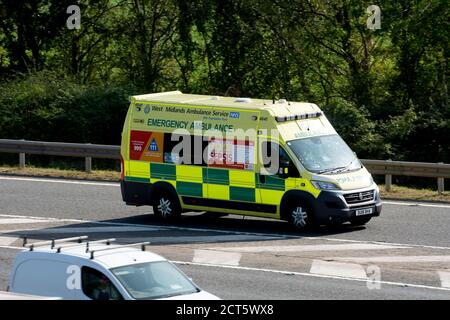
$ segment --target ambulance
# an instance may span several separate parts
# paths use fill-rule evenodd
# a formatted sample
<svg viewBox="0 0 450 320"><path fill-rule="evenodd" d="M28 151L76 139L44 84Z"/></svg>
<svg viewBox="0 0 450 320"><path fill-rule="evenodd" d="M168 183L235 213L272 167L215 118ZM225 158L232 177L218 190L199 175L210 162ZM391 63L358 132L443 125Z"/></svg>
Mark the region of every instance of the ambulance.
<svg viewBox="0 0 450 320"><path fill-rule="evenodd" d="M121 189L123 201L128 205L138 206L149 205L160 219L170 221L189 211L202 211L253 216L285 220L298 229L315 226L348 222L354 225L365 225L372 217L379 216L382 208L379 190L371 175L335 130L319 107L312 103L257 99L185 94L178 91L166 92L132 96L130 105L123 128L121 146Z"/></svg>

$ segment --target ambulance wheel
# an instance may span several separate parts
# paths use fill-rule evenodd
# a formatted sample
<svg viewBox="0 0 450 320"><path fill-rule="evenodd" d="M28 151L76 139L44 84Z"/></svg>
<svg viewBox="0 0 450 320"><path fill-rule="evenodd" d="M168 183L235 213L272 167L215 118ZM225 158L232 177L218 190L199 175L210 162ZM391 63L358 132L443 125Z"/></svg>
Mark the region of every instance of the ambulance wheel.
<svg viewBox="0 0 450 320"><path fill-rule="evenodd" d="M313 212L310 206L304 203L297 202L287 207L287 212L284 214L290 224L295 228L299 230L304 230L315 226L313 215Z"/></svg>
<svg viewBox="0 0 450 320"><path fill-rule="evenodd" d="M356 217L358 218L354 218L350 221L351 225L356 226L360 226L364 225L370 221L371 219L371 217Z"/></svg>
<svg viewBox="0 0 450 320"><path fill-rule="evenodd" d="M181 214L181 206L178 198L175 192L165 188L161 188L157 190L157 191L154 197L153 210L155 216L163 220L169 221L177 219Z"/></svg>

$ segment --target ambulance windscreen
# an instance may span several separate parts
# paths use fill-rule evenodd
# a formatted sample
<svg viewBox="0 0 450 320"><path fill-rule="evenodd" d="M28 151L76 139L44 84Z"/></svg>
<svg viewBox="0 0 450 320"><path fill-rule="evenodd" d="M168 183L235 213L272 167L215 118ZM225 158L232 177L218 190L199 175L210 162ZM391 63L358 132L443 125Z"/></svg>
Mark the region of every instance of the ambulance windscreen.
<svg viewBox="0 0 450 320"><path fill-rule="evenodd" d="M323 136L318 136L294 140L288 141L287 144L295 154L307 170L314 173L324 174L325 173L337 173L357 170L362 167L360 162L352 151L339 135L327 135Z"/></svg>

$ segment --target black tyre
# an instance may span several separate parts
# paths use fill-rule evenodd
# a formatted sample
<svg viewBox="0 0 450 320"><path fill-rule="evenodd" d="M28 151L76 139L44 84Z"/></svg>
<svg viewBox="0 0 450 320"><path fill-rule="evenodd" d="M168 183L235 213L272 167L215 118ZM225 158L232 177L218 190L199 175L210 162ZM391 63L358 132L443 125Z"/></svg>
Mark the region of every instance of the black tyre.
<svg viewBox="0 0 450 320"><path fill-rule="evenodd" d="M353 226L360 226L364 225L370 221L371 219L371 217L355 217L350 221Z"/></svg>
<svg viewBox="0 0 450 320"><path fill-rule="evenodd" d="M163 220L169 221L177 219L181 214L181 206L178 198L175 192L167 188L160 188L156 190L153 196L153 211L155 215L159 218Z"/></svg>
<svg viewBox="0 0 450 320"><path fill-rule="evenodd" d="M313 211L310 206L304 203L296 202L287 206L284 215L286 219L295 229L299 230L303 230L311 228L316 226L314 220L314 216Z"/></svg>

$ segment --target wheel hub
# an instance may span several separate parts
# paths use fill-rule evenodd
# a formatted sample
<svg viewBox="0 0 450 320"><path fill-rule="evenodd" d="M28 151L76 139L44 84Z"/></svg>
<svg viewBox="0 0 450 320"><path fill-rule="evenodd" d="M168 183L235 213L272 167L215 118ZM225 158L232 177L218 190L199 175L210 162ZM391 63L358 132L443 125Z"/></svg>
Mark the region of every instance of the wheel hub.
<svg viewBox="0 0 450 320"><path fill-rule="evenodd" d="M167 217L171 214L172 210L170 206L171 205L170 200L162 198L161 198L158 206L158 210L161 214L163 217Z"/></svg>
<svg viewBox="0 0 450 320"><path fill-rule="evenodd" d="M293 224L297 227L303 227L306 225L307 221L307 212L301 207L296 207L292 212L292 218Z"/></svg>

